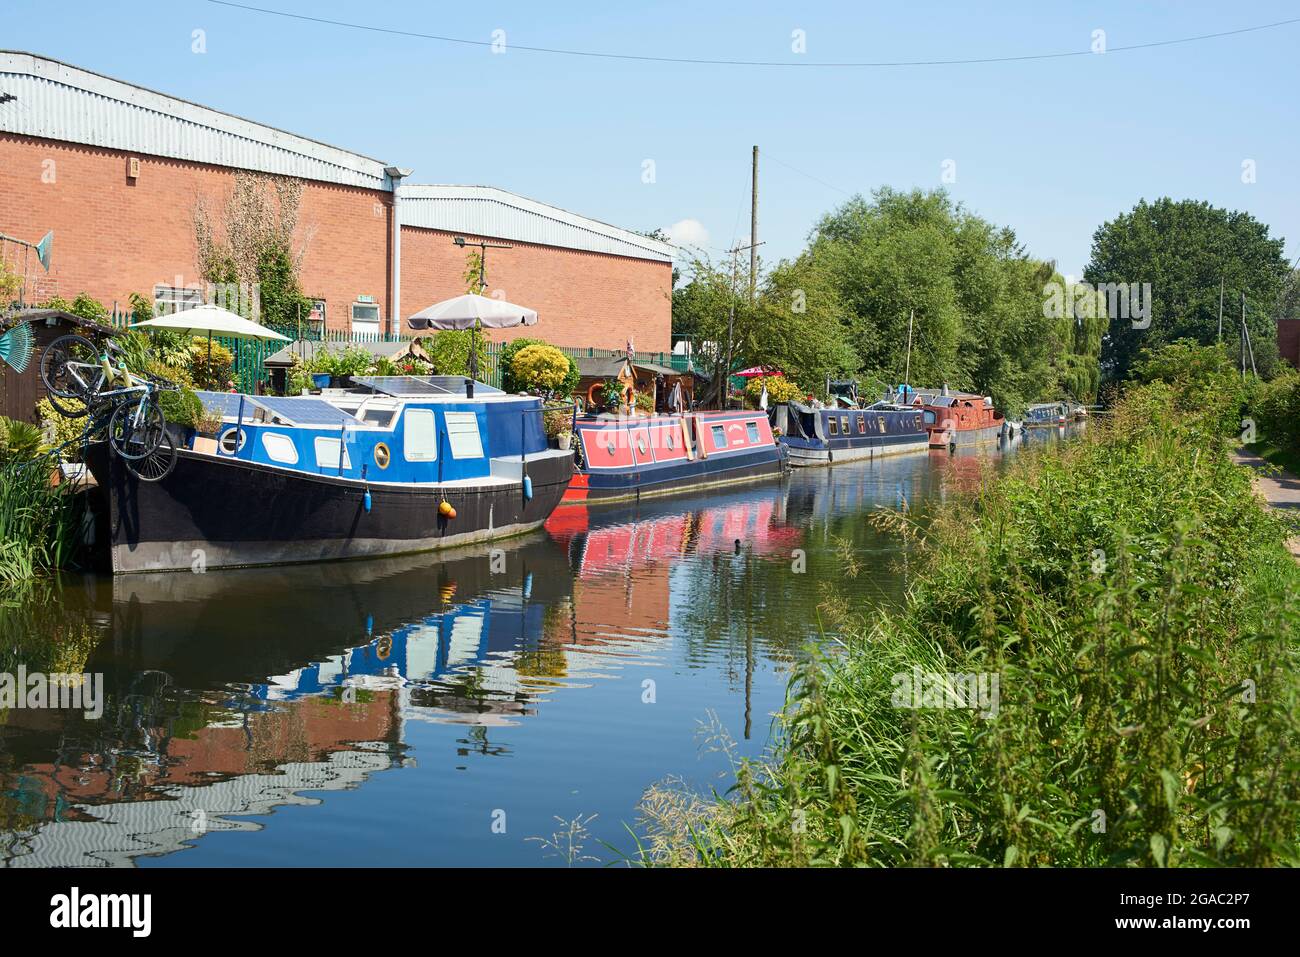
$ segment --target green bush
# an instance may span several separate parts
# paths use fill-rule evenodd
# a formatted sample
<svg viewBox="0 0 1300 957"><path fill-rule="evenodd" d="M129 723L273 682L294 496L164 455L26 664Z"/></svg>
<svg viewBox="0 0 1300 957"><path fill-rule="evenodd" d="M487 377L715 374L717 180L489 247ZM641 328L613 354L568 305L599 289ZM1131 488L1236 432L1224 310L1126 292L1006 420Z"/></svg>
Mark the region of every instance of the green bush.
<svg viewBox="0 0 1300 957"><path fill-rule="evenodd" d="M1255 390L1250 403L1250 415L1255 420L1258 437L1292 453L1300 453L1300 372L1289 370L1269 382L1260 384Z"/></svg>
<svg viewBox="0 0 1300 957"><path fill-rule="evenodd" d="M9 462L28 462L38 457L47 449L42 431L38 426L28 422L9 419L0 415L0 461Z"/></svg>
<svg viewBox="0 0 1300 957"><path fill-rule="evenodd" d="M431 340L425 340L428 344L428 353L434 370L438 375L469 376L470 341L474 340L478 366L478 378L481 382L490 378L494 369L492 357L488 355L486 342L481 331L469 330L445 330L435 334Z"/></svg>
<svg viewBox="0 0 1300 957"><path fill-rule="evenodd" d="M533 344L516 351L512 357L510 366L512 382L518 391L538 392L553 394L563 387L570 370L570 358L554 347L543 344Z"/></svg>
<svg viewBox="0 0 1300 957"><path fill-rule="evenodd" d="M167 422L187 428L194 428L199 418L203 415L204 409L202 402L192 389L182 387L180 390L165 390L158 394L159 406Z"/></svg>
<svg viewBox="0 0 1300 957"><path fill-rule="evenodd" d="M52 448L61 448L60 457L62 461L75 461L80 458L81 446L80 439L86 424L85 418L68 418L58 412L47 398L37 403L36 410L46 437L47 444Z"/></svg>
<svg viewBox="0 0 1300 957"><path fill-rule="evenodd" d="M518 380L513 370L513 362L518 353L531 346L550 346L544 340L524 337L512 340L504 346L497 357L502 371L502 387L504 391L511 393L526 391L529 387ZM576 362L570 357L566 356L569 368L565 378L554 390L556 396L568 396L573 394L581 378Z"/></svg>
<svg viewBox="0 0 1300 957"><path fill-rule="evenodd" d="M189 347L189 357L186 369L195 387L199 389L221 391L226 390L231 379L234 361L234 355L223 346L204 337L194 337Z"/></svg>

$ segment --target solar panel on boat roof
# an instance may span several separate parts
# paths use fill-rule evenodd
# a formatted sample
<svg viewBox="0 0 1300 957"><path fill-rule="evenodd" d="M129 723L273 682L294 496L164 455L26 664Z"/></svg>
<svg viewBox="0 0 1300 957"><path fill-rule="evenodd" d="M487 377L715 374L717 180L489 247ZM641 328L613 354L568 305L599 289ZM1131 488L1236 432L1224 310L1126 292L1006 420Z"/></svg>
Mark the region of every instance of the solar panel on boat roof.
<svg viewBox="0 0 1300 957"><path fill-rule="evenodd" d="M360 420L323 400L309 397L279 397L257 396L256 402L274 414L300 425L324 426L347 425L361 425Z"/></svg>
<svg viewBox="0 0 1300 957"><path fill-rule="evenodd" d="M363 377L354 376L351 380L354 384L393 396L400 397L465 395L464 377L454 376L385 376ZM475 395L502 394L502 391L479 381L475 386Z"/></svg>
<svg viewBox="0 0 1300 957"><path fill-rule="evenodd" d="M246 397L234 393L204 391L195 391L204 406L212 412L225 416L238 417L240 401ZM244 411L247 415L251 410L251 406L246 402Z"/></svg>

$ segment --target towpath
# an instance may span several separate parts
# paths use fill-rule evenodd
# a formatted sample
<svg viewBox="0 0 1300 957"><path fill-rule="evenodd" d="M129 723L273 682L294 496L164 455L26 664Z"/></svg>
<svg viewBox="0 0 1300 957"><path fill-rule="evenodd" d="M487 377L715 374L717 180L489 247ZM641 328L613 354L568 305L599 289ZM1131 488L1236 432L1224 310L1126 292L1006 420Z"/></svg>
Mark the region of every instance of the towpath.
<svg viewBox="0 0 1300 957"><path fill-rule="evenodd" d="M1265 460L1241 447L1234 454L1234 460L1240 464L1247 466L1255 471L1253 482L1256 492L1273 508L1300 511L1300 478L1286 471L1276 471ZM1289 551L1300 561L1300 536L1290 538L1287 544Z"/></svg>

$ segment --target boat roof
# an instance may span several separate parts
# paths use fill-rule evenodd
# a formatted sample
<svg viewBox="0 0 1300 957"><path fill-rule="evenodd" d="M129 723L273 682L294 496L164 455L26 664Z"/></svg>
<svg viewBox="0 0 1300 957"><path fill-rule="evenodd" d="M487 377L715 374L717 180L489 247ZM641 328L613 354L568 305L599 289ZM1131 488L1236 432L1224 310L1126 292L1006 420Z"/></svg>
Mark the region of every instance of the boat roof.
<svg viewBox="0 0 1300 957"><path fill-rule="evenodd" d="M254 416L254 410L260 408L268 415L288 425L329 427L350 426L364 426L363 422L319 397L280 397L244 395L236 393L197 391L198 396L206 408L225 417L239 417L242 409L245 417Z"/></svg>

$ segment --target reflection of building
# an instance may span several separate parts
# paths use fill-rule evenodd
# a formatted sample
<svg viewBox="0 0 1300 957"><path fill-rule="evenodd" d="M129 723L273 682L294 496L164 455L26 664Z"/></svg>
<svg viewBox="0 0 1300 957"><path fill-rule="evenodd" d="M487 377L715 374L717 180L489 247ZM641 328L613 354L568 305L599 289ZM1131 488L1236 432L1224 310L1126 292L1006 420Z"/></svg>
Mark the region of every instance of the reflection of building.
<svg viewBox="0 0 1300 957"><path fill-rule="evenodd" d="M177 851L209 831L257 829L260 825L239 818L267 814L280 805L318 803L298 792L343 789L358 786L372 773L392 767L398 756L400 702L392 691L367 695L349 703L323 698L307 699L273 709L240 712L232 708L204 712L208 723L189 734L169 733L162 723L138 735L153 746L147 749L125 742L77 757L78 764L28 764L21 772L0 777L0 797L27 826L9 840L9 866L121 866L140 856Z"/></svg>

